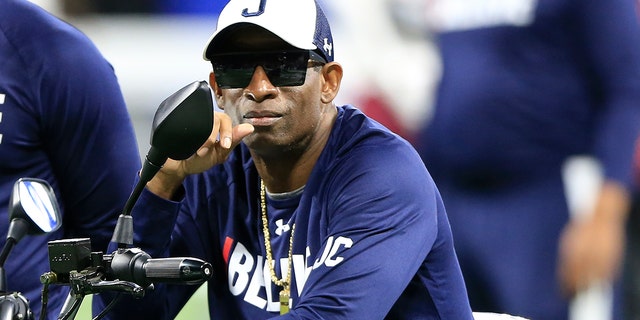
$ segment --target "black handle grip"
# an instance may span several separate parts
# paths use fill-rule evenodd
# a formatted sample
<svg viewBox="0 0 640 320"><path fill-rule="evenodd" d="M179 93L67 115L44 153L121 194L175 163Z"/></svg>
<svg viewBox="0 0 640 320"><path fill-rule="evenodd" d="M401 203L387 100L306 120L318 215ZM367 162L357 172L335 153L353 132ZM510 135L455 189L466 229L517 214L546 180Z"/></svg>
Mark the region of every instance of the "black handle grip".
<svg viewBox="0 0 640 320"><path fill-rule="evenodd" d="M176 257L174 258L164 258L150 259L144 264L145 278L152 282L176 283L191 284L199 284L208 280L212 275L212 268L211 264L200 259L185 257Z"/></svg>

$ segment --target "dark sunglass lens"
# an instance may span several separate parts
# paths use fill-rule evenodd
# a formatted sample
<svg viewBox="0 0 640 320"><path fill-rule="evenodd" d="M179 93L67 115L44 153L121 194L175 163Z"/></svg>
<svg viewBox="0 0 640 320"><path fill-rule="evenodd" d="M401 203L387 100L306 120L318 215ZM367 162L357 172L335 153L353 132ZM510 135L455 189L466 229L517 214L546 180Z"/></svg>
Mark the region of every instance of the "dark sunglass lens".
<svg viewBox="0 0 640 320"><path fill-rule="evenodd" d="M216 70L214 67L214 72L218 86L225 89L238 88L243 88L247 86L250 82L253 74L253 68L243 68L239 69L225 68Z"/></svg>
<svg viewBox="0 0 640 320"><path fill-rule="evenodd" d="M267 72L269 79L274 86L299 86L304 84L306 76L306 65L305 69L301 70L295 69L274 69Z"/></svg>
<svg viewBox="0 0 640 320"><path fill-rule="evenodd" d="M249 84L255 68L255 64L249 59L244 59L236 55L230 54L221 55L212 57L212 61L213 69L217 84L222 88L228 89L231 88L244 88Z"/></svg>
<svg viewBox="0 0 640 320"><path fill-rule="evenodd" d="M264 65L271 83L275 86L298 86L303 85L306 77L307 63L309 54L305 51L296 51L292 52L280 52L270 58Z"/></svg>

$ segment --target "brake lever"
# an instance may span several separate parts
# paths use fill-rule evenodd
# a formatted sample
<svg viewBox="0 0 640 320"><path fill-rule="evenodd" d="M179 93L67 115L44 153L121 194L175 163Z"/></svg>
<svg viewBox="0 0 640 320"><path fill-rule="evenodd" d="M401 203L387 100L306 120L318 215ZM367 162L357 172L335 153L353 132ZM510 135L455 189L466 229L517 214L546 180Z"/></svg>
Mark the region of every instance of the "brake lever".
<svg viewBox="0 0 640 320"><path fill-rule="evenodd" d="M69 272L69 283L71 289L61 311L59 319L65 320L70 319L74 319L85 296L102 292L123 292L131 295L135 298L143 298L146 289L132 282L127 281L115 280L110 281L102 280L105 274L94 268L90 268L80 272L74 271ZM43 281L55 281L55 273L48 273L42 277ZM153 284L146 288L153 289Z"/></svg>
<svg viewBox="0 0 640 320"><path fill-rule="evenodd" d="M131 295L135 298L143 298L146 289L133 282L120 280L103 280L105 277L104 273L92 268L79 272L71 271L69 275L69 281L72 293L77 296L84 296L108 291L123 292ZM151 284L148 288L152 288Z"/></svg>
<svg viewBox="0 0 640 320"><path fill-rule="evenodd" d="M132 282L119 280L114 280L112 281L101 281L96 283L92 283L91 286L92 293L97 293L109 291L123 292L131 295L135 298L140 298L144 297L145 291L146 289ZM147 289L152 289L154 285L150 285Z"/></svg>

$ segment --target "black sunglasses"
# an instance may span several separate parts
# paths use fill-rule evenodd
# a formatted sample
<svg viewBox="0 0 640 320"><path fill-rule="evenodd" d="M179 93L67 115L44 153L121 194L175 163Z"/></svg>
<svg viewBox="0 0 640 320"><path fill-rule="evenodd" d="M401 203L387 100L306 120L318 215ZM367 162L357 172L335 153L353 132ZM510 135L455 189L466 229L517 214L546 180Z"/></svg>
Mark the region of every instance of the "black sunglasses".
<svg viewBox="0 0 640 320"><path fill-rule="evenodd" d="M212 55L210 59L211 61L218 86L225 89L236 88L244 88L249 84L257 66L262 66L266 73L271 83L275 86L298 86L303 85L305 81L307 68L315 66L309 64L309 60L318 65L322 65L327 62L317 53L311 50L307 51L298 50L296 51L284 51L252 53L229 53Z"/></svg>

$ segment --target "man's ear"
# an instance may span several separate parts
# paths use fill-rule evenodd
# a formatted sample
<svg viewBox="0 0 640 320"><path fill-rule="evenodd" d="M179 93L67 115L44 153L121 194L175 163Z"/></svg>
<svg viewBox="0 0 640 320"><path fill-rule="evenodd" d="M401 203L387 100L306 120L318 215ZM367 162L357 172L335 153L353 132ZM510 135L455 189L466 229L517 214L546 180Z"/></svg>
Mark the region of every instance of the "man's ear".
<svg viewBox="0 0 640 320"><path fill-rule="evenodd" d="M323 81L321 94L322 102L325 103L329 103L333 101L337 95L339 90L343 74L343 70L341 65L336 62L331 62L324 65L322 69L322 73Z"/></svg>
<svg viewBox="0 0 640 320"><path fill-rule="evenodd" d="M217 105L220 109L224 110L224 107L222 101L222 92L220 87L218 86L216 81L214 72L210 72L209 79L209 83L211 87L213 90Z"/></svg>

